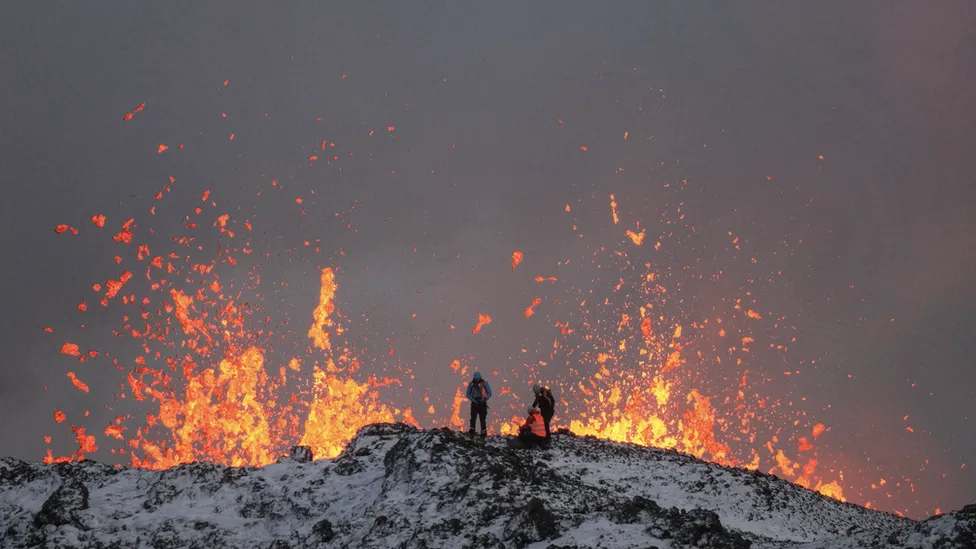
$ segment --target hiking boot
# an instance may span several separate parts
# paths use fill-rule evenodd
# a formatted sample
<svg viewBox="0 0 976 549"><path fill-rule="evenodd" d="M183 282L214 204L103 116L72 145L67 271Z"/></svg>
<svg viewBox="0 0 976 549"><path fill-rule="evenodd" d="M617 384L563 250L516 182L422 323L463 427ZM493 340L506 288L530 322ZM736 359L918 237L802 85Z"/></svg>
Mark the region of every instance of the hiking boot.
<svg viewBox="0 0 976 549"><path fill-rule="evenodd" d="M473 429L469 429L467 433L469 434L467 435L473 436L475 433L476 432L475 429L471 428Z"/></svg>

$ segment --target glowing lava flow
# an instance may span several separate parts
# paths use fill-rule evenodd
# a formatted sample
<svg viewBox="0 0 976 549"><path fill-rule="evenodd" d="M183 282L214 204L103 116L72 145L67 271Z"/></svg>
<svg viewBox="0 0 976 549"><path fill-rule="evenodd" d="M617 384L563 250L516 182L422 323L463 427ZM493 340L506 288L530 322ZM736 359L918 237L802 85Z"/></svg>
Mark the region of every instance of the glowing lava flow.
<svg viewBox="0 0 976 549"><path fill-rule="evenodd" d="M394 422L394 415L386 406L377 404L375 392L369 390L382 384L372 378L362 385L351 379L341 379L334 374L338 370L331 356L327 360L325 372L316 364L314 371L314 390L301 443L311 447L315 456L332 457L338 455L360 427L371 423ZM327 268L321 274L322 289L320 295L320 302L314 313L314 324L309 334L319 349L331 349L327 333L322 328L332 326L331 315L334 310L333 299L337 288L332 270ZM359 368L356 359L343 356L350 372ZM385 384L397 380L386 380Z"/></svg>
<svg viewBox="0 0 976 549"><path fill-rule="evenodd" d="M680 292L668 288L669 271L659 272L651 264L632 261L623 247L609 253L611 260L598 263L603 270L617 265L624 275L605 282L610 293L591 306L583 299L576 320L557 324L562 331L549 360L563 360L569 365L572 382L560 384L573 412L565 414L571 432L618 441L679 450L724 465L764 470L843 501L842 473L833 473L834 479L818 473L813 441L826 430L822 424L812 426L811 435L797 438L797 449L807 457L788 458L788 450L779 447L780 440L791 438L782 428L791 421L789 407L763 396L746 381L752 353L754 323L762 317L736 300L720 317L692 320L681 308ZM514 418L504 431L512 434L521 418ZM535 378L546 379L546 371L533 369ZM600 288L598 279L587 295ZM771 343L770 348L777 349L784 346Z"/></svg>
<svg viewBox="0 0 976 549"><path fill-rule="evenodd" d="M339 289L333 269L320 269L317 306L301 312L311 321L299 348L279 356L271 348L281 342L294 343L291 332L275 333L242 295L262 301L256 272L224 282L218 274L223 263L233 272L241 272L236 257L253 253L250 241L234 246L253 229L250 220L239 225L228 213L217 212L205 223L186 215L182 226L188 233L171 238L178 249L150 254L150 243L132 244L144 236L131 217L111 240L132 250L115 256L116 263L139 261L113 278L92 287L101 306L128 306L118 337L131 335L141 348L119 397L148 410L139 426L131 416L119 416L103 431L109 442L122 441L112 452L127 456L134 466L159 469L196 461L255 466L272 463L293 444L307 444L319 458L336 457L360 428L370 423L400 421L419 424L410 408L379 400L379 388L402 383L397 379L359 376L361 356L349 350L335 302ZM721 464L766 470L843 500L841 484L819 472L814 441L826 431L819 423L807 433L782 433L788 424L806 430L786 405L762 395L748 370L759 365L751 346L762 338L755 326L765 323L754 298L722 299L708 315L689 316L681 303L699 301L695 292L682 288L690 267L652 265L651 261L681 224L664 218L662 232L638 221L625 231L620 219L633 209L610 193L610 221L620 229L618 248L594 251L592 265L614 275L562 295L573 276L532 276L517 268L525 258L521 250L512 252L510 275L541 283L522 315L534 324L562 314L557 303L571 303L575 310L554 324L559 329L548 362L561 361L566 369L556 372L528 365L511 369L513 379L522 379L528 369L532 378L554 387L561 402L555 421L577 434L683 451ZM435 417L438 402L429 401L423 426L465 428L462 389L454 389L450 417ZM97 450L95 436L71 424L79 450L58 459L48 452L47 462L80 459ZM497 337L489 313L467 311L478 316L470 333L481 339ZM61 354L83 361L98 356L93 350L86 356L76 343L62 343ZM195 264L190 255L211 248L207 238L218 238L215 258ZM204 217L204 208L216 208L216 200L207 189L194 215ZM88 375L67 374L77 390L88 392ZM499 384L497 396L514 400L512 388ZM450 367L462 377L469 371L456 359ZM161 200L175 180L171 176L154 199ZM292 196L289 201L308 209L313 202ZM90 217L95 227L105 227L105 214ZM513 433L521 418L503 425L503 433ZM56 233L78 232L68 225L57 225ZM784 348L767 332L770 349ZM150 290L147 296L135 297L144 283ZM210 220L216 232L201 235ZM127 367L116 358L113 365L124 372ZM87 300L77 310L88 311Z"/></svg>
<svg viewBox="0 0 976 549"><path fill-rule="evenodd" d="M412 410L391 408L379 401L376 389L401 381L371 377L360 383L351 376L360 369L357 357L336 342L343 329L336 319L337 280L332 268L321 269L318 303L310 313L308 354L289 358L271 375L265 345L271 343L271 333L251 328L253 309L218 278L214 263L174 265L181 255L152 256L144 244L137 253L153 290L165 297L153 313L150 299L121 294L135 276L127 269L118 280L108 280L102 304L121 295L124 306L141 305L146 327L136 330L125 316L125 330L143 342L144 351L128 378L129 394L137 401L147 401L158 409L146 415L146 425L126 427L121 418L104 430L107 436L125 441L132 465L159 469L196 461L255 466L271 463L294 443L309 445L317 457L335 457L363 425L401 420L416 424ZM843 500L840 484L819 476L812 441L825 431L821 424L797 442L800 451L814 456L794 462L778 444L777 435L765 436L755 422L774 423L776 428L788 421L746 383L747 372L732 377L743 381L729 388L714 380L723 376L700 374L715 365L744 363L755 334L732 328L731 316L758 323L763 316L749 308L744 313L739 302L721 318L691 320L680 310L666 285L669 274L629 259L624 249L614 250L604 268L621 261L627 274L609 282L610 293L597 308L581 300L577 320L562 323L553 354L564 354L573 376L554 379L571 402L557 418L577 434L679 450L725 465L759 468L764 462L774 464L766 470ZM79 459L96 450L95 437L72 425L80 449L70 456L56 458L49 454L46 462ZM449 425L464 428L461 392L455 391ZM134 224L130 218L115 241L126 245L132 241ZM523 315L535 322L542 297L535 297ZM288 396L288 387L311 377L311 387ZM226 213L213 224L233 239ZM82 353L76 344L63 344L61 353L78 358ZM479 312L473 335L492 321L491 316ZM172 286L181 273L192 293ZM235 265L230 247L220 261ZM451 368L465 376L468 369L454 361ZM501 429L510 434L520 417ZM536 276L535 281L557 282L557 278ZM441 421L431 417L424 424L439 427ZM150 368L153 361L165 361L165 368ZM154 280L156 272L164 272L168 279ZM630 231L625 242L639 243ZM544 379L545 371L532 371L533 376ZM513 254L513 270L522 256ZM742 343L730 347L727 338ZM72 378L82 391L88 387ZM511 391L502 386L500 396ZM615 223L619 220L612 202Z"/></svg>
<svg viewBox="0 0 976 549"><path fill-rule="evenodd" d="M133 466L161 469L196 461L255 466L271 463L295 442L310 446L317 457L336 457L361 426L379 422L406 421L417 424L411 410L394 410L379 402L376 389L400 380L369 378L362 384L349 376L360 369L358 360L346 349L337 348L332 336L343 331L334 319L338 287L332 268L321 269L319 302L311 313L309 356L291 358L275 377L268 374L264 350L254 343L257 335L246 328L249 307L238 305L209 265L194 265L189 270L212 280L199 280L193 296L172 287L157 313L172 315L182 329L181 355L166 359L167 369L147 368L147 357L161 359L150 351L148 340L155 338L171 346L169 320L134 336L147 337L145 352L127 378L133 399L149 400L158 407L128 441ZM760 443L754 421L774 421L770 406L747 386L745 373L729 398L727 388L705 385L698 373L710 367L706 352L710 340L730 338L721 319L678 323L684 314L671 308L664 277L645 263L646 272L615 280L611 320L580 303L581 317L573 323L560 324L562 337L555 350L569 357L575 383L562 388L576 405L561 415L575 434L678 450L725 465L759 468L764 459L775 463L769 471L842 500L841 485L816 475L817 458L794 462L776 444L776 435ZM301 372L303 361L312 361L312 386L304 394L292 394L284 406L281 402L288 381L286 371ZM47 457L47 462L81 458L96 449L94 437L73 426L80 450L64 458ZM723 348L717 343L710 345L714 361L741 364L747 348ZM797 442L801 452L810 452L825 428L819 424ZM463 429L461 390L456 391L449 424ZM123 440L126 428L118 421L105 430L107 435ZM737 304L730 313L759 321L760 315ZM490 315L479 314L474 334L491 321ZM62 354L81 355L76 344L64 344ZM524 314L529 319L542 300L536 297ZM140 253L151 267L160 268L162 262ZM753 336L735 335L744 347L753 342ZM464 376L468 369L455 360L451 367ZM114 298L130 274L109 290ZM513 433L520 417L501 429ZM625 252L613 256L630 264ZM766 448L768 455L763 459L757 448Z"/></svg>
<svg viewBox="0 0 976 549"><path fill-rule="evenodd" d="M285 368L281 367L278 379L270 380L265 371L263 350L252 345L243 350L231 344L217 371L198 368L196 364L184 363L185 388L182 394L160 392L147 387L144 391L159 403L158 421L172 434L173 445L147 440L140 428L138 442L145 457L132 454L133 466L165 468L182 463L205 460L237 466L245 465L256 466L272 463L287 447L298 439L299 423L292 406L282 407L277 405L278 390L285 385ZM332 457L337 456L359 428L369 423L394 421L394 415L386 406L378 405L372 387L397 381L385 380L382 384L373 379L361 384L352 379L339 377L341 370L330 355L326 359L324 371L316 361L314 368L314 384L300 442L312 447L315 456ZM321 299L313 314L314 320L309 336L317 349L332 351L326 328L332 327L333 298L337 287L332 269L323 269ZM212 342L209 333L214 330L204 317L192 318L193 299L174 291L176 313L186 334ZM349 373L358 368L354 359L342 354L340 361ZM236 307L228 303L222 325ZM225 342L234 339L230 332L224 332ZM242 319L236 316L237 327L242 328Z"/></svg>
<svg viewBox="0 0 976 549"><path fill-rule="evenodd" d="M173 288L158 313L170 313L179 323L185 338L178 344L184 355L166 359L167 369L148 369L145 355L137 358L138 367L127 375L132 398L138 401L150 400L159 410L146 416L146 425L138 427L127 443L133 466L158 469L198 461L208 461L236 466L258 466L274 462L289 446L298 442L311 446L317 457L335 457L361 426L371 423L395 421L394 411L376 402L375 387L399 382L394 379L377 380L372 377L362 384L343 375L358 370L358 364L348 351L335 351L326 330L335 326L331 316L334 310L333 298L337 288L331 268L322 270L320 302L313 313L313 323L309 333L315 348L327 352L322 366L314 360L313 373L314 382L309 395L292 395L287 406L278 403L286 383L286 367L281 367L277 378L267 375L264 349L247 342L255 336L245 329L245 314L230 295L224 294L215 274L211 284L203 284L193 296ZM97 450L94 437L73 426L80 449L69 456L55 458L49 450L45 462L76 460ZM157 325L156 334L148 325L144 334L173 346L165 337L171 334L168 320ZM105 430L107 435L124 440L121 419ZM77 345L65 344L65 354L77 355ZM411 410L403 410L399 419L413 422ZM296 408L308 408L305 422L300 421ZM300 370L300 359L292 358L289 369ZM194 265L193 271L210 273L206 266ZM161 358L150 351L147 338L146 355ZM218 355L217 366L207 366Z"/></svg>

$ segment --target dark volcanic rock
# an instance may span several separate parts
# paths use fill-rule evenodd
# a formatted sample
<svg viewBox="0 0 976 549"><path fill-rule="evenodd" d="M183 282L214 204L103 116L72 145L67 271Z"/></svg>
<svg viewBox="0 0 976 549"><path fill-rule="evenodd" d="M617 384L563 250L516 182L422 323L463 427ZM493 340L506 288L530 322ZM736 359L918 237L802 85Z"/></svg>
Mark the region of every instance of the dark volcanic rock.
<svg viewBox="0 0 976 549"><path fill-rule="evenodd" d="M640 523L650 517L658 517L662 515L663 511L661 507L655 502L642 496L637 495L618 508L611 514L616 522L624 524Z"/></svg>
<svg viewBox="0 0 976 549"><path fill-rule="evenodd" d="M463 546L463 549L507 549L505 544L502 541L492 534L488 533L480 533L472 537L474 538Z"/></svg>
<svg viewBox="0 0 976 549"><path fill-rule="evenodd" d="M89 508L89 492L86 486L79 479L69 479L62 484L44 503L41 509L34 518L34 524L39 527L46 525L52 525L59 526L71 524L80 525L75 513Z"/></svg>
<svg viewBox="0 0 976 549"><path fill-rule="evenodd" d="M311 448L307 446L296 446L291 448L290 455L289 457L297 463L307 463L313 461L313 453Z"/></svg>
<svg viewBox="0 0 976 549"><path fill-rule="evenodd" d="M347 454L345 454L337 460L334 470L335 474L342 476L347 476L354 475L363 471L363 465L353 457Z"/></svg>
<svg viewBox="0 0 976 549"><path fill-rule="evenodd" d="M699 509L695 509L686 512L678 509L672 509L667 512L668 532L673 541L676 548L724 549L750 549L752 542L743 538L741 534L729 532L722 524L717 514L711 511Z"/></svg>
<svg viewBox="0 0 976 549"><path fill-rule="evenodd" d="M329 542L334 539L335 535L331 522L327 519L323 519L318 522L312 527L312 531L317 540L323 542Z"/></svg>
<svg viewBox="0 0 976 549"><path fill-rule="evenodd" d="M159 548L306 549L353 547L368 549L516 549L534 545L551 549L589 548L628 549L666 546L678 549L763 549L976 548L976 505L923 521L915 521L839 502L768 475L715 465L675 452L557 433L551 450L508 449L505 437L472 438L448 429L422 430L403 424L365 426L339 458L315 460L298 446L279 463L259 468L193 463L162 471L115 468L91 462L44 465L0 457L0 547L87 549Z"/></svg>
<svg viewBox="0 0 976 549"><path fill-rule="evenodd" d="M385 493L391 490L396 486L401 485L408 485L419 468L416 456L413 449L413 445L406 439L402 439L393 446L385 455L383 460L384 468L383 493Z"/></svg>
<svg viewBox="0 0 976 549"><path fill-rule="evenodd" d="M516 547L520 549L530 543L558 537L558 522L553 513L546 509L545 505L541 499L533 497L520 511L506 527L503 539L512 541Z"/></svg>
<svg viewBox="0 0 976 549"><path fill-rule="evenodd" d="M179 494L179 490L175 485L163 482L162 479L151 485L144 501L142 505L145 510L150 511L154 511L159 507L174 501Z"/></svg>

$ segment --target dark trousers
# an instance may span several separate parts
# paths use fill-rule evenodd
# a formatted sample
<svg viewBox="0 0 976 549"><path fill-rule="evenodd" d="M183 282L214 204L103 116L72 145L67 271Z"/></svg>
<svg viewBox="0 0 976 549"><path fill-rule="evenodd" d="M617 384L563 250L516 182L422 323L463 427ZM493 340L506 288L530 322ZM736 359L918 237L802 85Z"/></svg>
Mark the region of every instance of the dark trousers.
<svg viewBox="0 0 976 549"><path fill-rule="evenodd" d="M544 424L545 426L546 438L547 440L551 438L550 424L554 414L550 413L550 414L543 415Z"/></svg>
<svg viewBox="0 0 976 549"><path fill-rule="evenodd" d="M520 430L518 438L518 448L549 448L549 439L538 435L529 430Z"/></svg>
<svg viewBox="0 0 976 549"><path fill-rule="evenodd" d="M529 430L521 430L518 436L519 446L524 449L539 447L547 447L547 439L537 436Z"/></svg>
<svg viewBox="0 0 976 549"><path fill-rule="evenodd" d="M470 425L469 430L474 433L475 427L476 419L480 419L481 432L485 435L487 431L486 426L487 409L488 411L487 401L471 401Z"/></svg>

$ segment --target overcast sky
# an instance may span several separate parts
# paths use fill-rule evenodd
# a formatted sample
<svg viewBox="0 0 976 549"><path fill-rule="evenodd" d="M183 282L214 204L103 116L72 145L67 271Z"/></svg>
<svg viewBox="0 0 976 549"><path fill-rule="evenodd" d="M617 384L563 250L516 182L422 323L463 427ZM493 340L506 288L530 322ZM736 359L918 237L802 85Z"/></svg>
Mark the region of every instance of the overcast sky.
<svg viewBox="0 0 976 549"><path fill-rule="evenodd" d="M451 359L468 355L486 371L541 359L551 350L559 308L540 306L537 324L518 322L537 289L528 275L555 273L560 260L586 264L595 250L622 241L624 228L653 225L680 207L697 232L687 245L666 246L668 261L725 276L729 298L755 273L776 281L751 288L799 334L785 359L769 368L769 391L804 400L808 415L833 427L818 448L822 459L856 472L861 485L886 477L916 484L866 496L877 506L918 516L971 503L976 492L974 419L976 330L976 154L976 33L972 3L844 3L599 5L591 3L400 6L328 7L318 1L258 7L212 3L143 4L134 10L80 3L8 5L0 18L0 151L3 169L0 191L0 304L0 455L40 460L47 433L56 437L54 448L70 452L69 435L51 419L56 407L82 425L85 409L96 432L114 416L108 405L123 378L106 360L80 366L57 353L71 339L119 357L125 354L111 333L120 314L80 314L75 307L93 283L119 276L111 234L131 216L163 246L208 189L226 212L255 222L255 247L269 253L262 275L289 287L264 288L268 310L290 318L303 338L322 266L339 267L340 305L361 331L349 337L370 350L369 370L396 376L413 367L421 386L402 399L450 398L457 377L443 375ZM742 239L743 254L761 259L759 271L742 261L726 263L730 232ZM342 161L307 166L321 140L334 141ZM144 223L155 194L171 175L177 180L160 213ZM506 278L515 248L525 252L523 279ZM496 319L478 338L469 333L479 311ZM92 390L81 394L64 375L75 368ZM684 296L688 309L715 309L707 297ZM586 289L587 272L562 270L575 288ZM86 220L95 213L107 214L111 227L99 232ZM608 194L617 196L623 224L612 225ZM53 234L58 222L79 227L79 236ZM300 243L317 238L322 251L314 255ZM146 107L127 123L121 118L144 100ZM801 370L800 376L773 376L781 370ZM312 215L298 216L297 196ZM272 177L286 188L271 191Z"/></svg>

